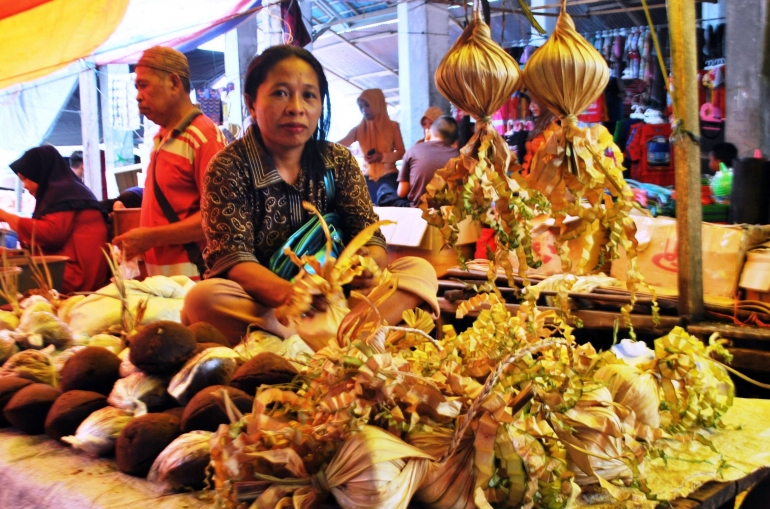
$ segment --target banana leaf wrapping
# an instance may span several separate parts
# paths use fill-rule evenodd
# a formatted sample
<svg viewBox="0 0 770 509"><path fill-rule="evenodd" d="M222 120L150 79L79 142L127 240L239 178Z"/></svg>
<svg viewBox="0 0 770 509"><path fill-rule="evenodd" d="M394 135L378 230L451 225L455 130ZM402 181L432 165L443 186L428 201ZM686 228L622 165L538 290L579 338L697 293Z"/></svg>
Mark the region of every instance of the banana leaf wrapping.
<svg viewBox="0 0 770 509"><path fill-rule="evenodd" d="M0 377L5 376L15 376L28 379L38 383L43 383L56 387L58 384L58 373L56 369L54 359L48 354L54 350L54 346L50 345L43 350L25 350L14 354L6 360L0 369Z"/></svg>
<svg viewBox="0 0 770 509"><path fill-rule="evenodd" d="M475 487L474 464L474 447L472 435L469 431L462 439L455 453L444 463L430 463L424 478L413 499L428 509L475 509L474 493ZM408 433L405 438L406 442L414 446L436 458L443 456L448 450L455 432L448 428L438 428L430 431L416 431Z"/></svg>
<svg viewBox="0 0 770 509"><path fill-rule="evenodd" d="M168 394L174 397L181 406L187 405L192 397L204 388L214 385L228 385L241 360L240 355L229 347L215 347L204 350L186 362L180 371L174 375L168 385Z"/></svg>
<svg viewBox="0 0 770 509"><path fill-rule="evenodd" d="M210 461L210 444L212 433L205 431L195 431L181 435L175 439L160 453L151 466L148 476L149 481L166 483L174 488L195 487L202 485L205 479L205 469Z"/></svg>
<svg viewBox="0 0 770 509"><path fill-rule="evenodd" d="M115 408L120 409L137 417L144 415L149 411L158 411L170 406L172 399L167 390L168 380L163 378L137 371L116 381L108 397L107 403Z"/></svg>
<svg viewBox="0 0 770 509"><path fill-rule="evenodd" d="M636 227L629 214L633 206L633 193L622 177L622 153L613 142L612 136L601 124L591 128L579 128L576 116L602 93L609 79L609 70L604 59L575 29L574 23L566 11L566 0L562 0L562 7L554 32L542 47L536 50L528 62L522 77L525 85L538 101L559 117L560 124L555 122L543 132L545 140L533 157L530 174L526 179L529 187L542 193L550 200L556 224L560 225L568 215L580 217L581 227L569 235L580 235L587 241L577 267L573 267L564 238L557 238L564 271L582 275L594 268L587 266L591 251L592 235L597 228L607 228L610 240L605 254L612 258L619 257L619 249L623 248L630 262L626 286L632 294L631 302L622 308L626 324L631 327L630 312L633 307L637 287L645 283L636 259Z"/></svg>
<svg viewBox="0 0 770 509"><path fill-rule="evenodd" d="M637 438L650 441L663 436L659 429L661 424L660 409L660 385L652 372L644 372L637 368L623 363L606 364L594 373L595 380L606 382L614 401L627 407L634 412L636 421L635 426L635 433Z"/></svg>
<svg viewBox="0 0 770 509"><path fill-rule="evenodd" d="M62 440L76 448L94 456L102 456L107 455L114 451L116 441L122 431L134 417L132 413L111 406L107 406L90 414L77 428L75 435L63 437Z"/></svg>
<svg viewBox="0 0 770 509"><path fill-rule="evenodd" d="M623 479L629 481L643 474L644 449L625 431L633 431L633 416L614 405L609 389L600 386L584 392L576 405L563 413L555 413L551 421L558 436L567 447L569 471L575 471L575 482L580 485L593 484L597 482L619 500L626 500L632 495L628 492L622 491L608 481L615 479ZM630 430L626 429L622 418L631 417Z"/></svg>

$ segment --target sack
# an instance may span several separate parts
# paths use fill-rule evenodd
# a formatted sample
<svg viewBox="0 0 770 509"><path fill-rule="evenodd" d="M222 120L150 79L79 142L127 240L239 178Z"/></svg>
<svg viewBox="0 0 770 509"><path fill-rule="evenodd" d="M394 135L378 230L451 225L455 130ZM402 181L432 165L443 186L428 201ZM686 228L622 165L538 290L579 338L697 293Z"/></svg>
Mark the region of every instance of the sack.
<svg viewBox="0 0 770 509"><path fill-rule="evenodd" d="M297 231L274 253L270 260L269 265L270 270L281 278L291 281L299 272L299 267L292 262L291 258L284 253L284 249L288 247L299 257L306 255L314 256L320 263L324 263L326 256L326 237L318 217L314 216ZM327 213L323 217L328 226L332 239L332 256L338 259L344 248L341 232L341 217L336 213ZM312 273L312 268L306 265L305 269Z"/></svg>

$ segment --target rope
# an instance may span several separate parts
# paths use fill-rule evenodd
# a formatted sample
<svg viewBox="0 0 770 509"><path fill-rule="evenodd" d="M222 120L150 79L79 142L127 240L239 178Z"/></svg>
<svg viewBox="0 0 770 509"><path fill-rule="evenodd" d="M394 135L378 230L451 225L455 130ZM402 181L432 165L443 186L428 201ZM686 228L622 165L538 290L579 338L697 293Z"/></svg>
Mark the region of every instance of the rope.
<svg viewBox="0 0 770 509"><path fill-rule="evenodd" d="M578 119L577 115L573 114L567 114L559 117L562 123L562 127L567 127L576 126L578 123Z"/></svg>

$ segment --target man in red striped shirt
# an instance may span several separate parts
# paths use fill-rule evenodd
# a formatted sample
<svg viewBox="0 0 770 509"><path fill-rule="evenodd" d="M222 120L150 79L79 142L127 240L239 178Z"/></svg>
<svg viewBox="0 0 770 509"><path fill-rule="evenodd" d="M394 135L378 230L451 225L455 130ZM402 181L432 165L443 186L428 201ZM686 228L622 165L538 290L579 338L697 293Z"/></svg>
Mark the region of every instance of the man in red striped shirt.
<svg viewBox="0 0 770 509"><path fill-rule="evenodd" d="M149 119L162 127L154 139L154 148L146 178L141 214L140 227L116 237L113 242L122 248L125 260L143 255L149 275L183 275L198 279L202 260L200 253L205 246L205 238L201 227L200 192L203 175L212 157L225 146L225 139L218 127L195 107L190 100L190 71L186 56L174 49L156 46L144 52L136 67L136 83L139 111Z"/></svg>

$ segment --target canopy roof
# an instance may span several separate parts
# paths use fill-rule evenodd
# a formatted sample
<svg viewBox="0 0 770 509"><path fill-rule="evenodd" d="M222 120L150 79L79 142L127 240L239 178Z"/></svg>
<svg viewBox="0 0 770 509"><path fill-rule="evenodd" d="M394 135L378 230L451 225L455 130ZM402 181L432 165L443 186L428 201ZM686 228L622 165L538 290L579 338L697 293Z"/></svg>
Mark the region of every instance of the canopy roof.
<svg viewBox="0 0 770 509"><path fill-rule="evenodd" d="M144 49L159 44L176 47L182 50L194 49L204 42L231 29L240 21L243 14L258 8L262 0L14 0L0 2L0 50L0 89L32 81L85 58L90 66L111 63L131 63L136 61Z"/></svg>

